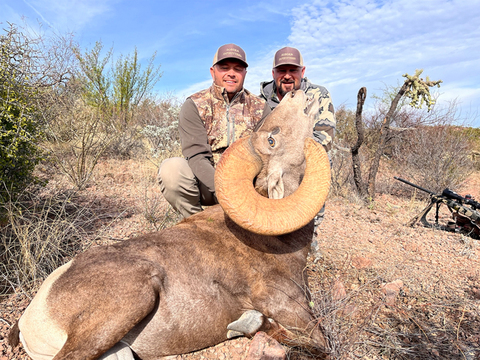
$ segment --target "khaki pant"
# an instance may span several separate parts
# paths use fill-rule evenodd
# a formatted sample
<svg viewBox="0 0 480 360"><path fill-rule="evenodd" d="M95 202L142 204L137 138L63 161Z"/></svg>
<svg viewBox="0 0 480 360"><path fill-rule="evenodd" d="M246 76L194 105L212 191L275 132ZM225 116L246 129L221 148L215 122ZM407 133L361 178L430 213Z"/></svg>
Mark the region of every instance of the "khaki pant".
<svg viewBox="0 0 480 360"><path fill-rule="evenodd" d="M186 218L194 214L203 210L202 205L209 206L217 204L214 193L210 192L206 186L198 181L188 164L186 159L178 157L174 157L165 160L161 163L158 174L158 179L161 190L165 198L171 205L174 209L178 211Z"/></svg>

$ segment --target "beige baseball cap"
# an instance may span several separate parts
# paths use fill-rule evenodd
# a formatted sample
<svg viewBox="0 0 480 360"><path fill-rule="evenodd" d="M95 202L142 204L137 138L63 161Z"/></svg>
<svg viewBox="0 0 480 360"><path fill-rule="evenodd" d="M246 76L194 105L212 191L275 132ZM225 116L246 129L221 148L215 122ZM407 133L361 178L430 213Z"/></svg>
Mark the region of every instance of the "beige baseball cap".
<svg viewBox="0 0 480 360"><path fill-rule="evenodd" d="M239 60L244 63L245 67L248 67L248 63L246 61L246 55L243 49L237 45L233 44L226 44L221 46L220 46L215 54L213 61L213 65L212 66L223 60L228 59L235 59Z"/></svg>
<svg viewBox="0 0 480 360"><path fill-rule="evenodd" d="M273 63L273 69L281 65L293 65L303 67L303 58L301 54L298 49L290 47L284 47L276 52Z"/></svg>

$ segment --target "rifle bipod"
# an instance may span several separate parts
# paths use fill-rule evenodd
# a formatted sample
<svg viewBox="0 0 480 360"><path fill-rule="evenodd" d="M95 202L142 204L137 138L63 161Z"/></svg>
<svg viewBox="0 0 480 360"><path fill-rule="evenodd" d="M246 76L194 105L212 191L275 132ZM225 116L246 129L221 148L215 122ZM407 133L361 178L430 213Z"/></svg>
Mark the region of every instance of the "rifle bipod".
<svg viewBox="0 0 480 360"><path fill-rule="evenodd" d="M419 220L424 227L434 228L441 230L450 231L454 232L456 227L454 221L448 221L447 226L439 225L439 212L440 206L443 202L432 197L430 203L416 216L410 220L407 224L407 226L413 227ZM433 224L429 222L426 218L427 215L430 211L434 205L436 206L435 223ZM448 209L452 212L450 208Z"/></svg>
<svg viewBox="0 0 480 360"><path fill-rule="evenodd" d="M395 177L393 178L429 194L430 196L430 203L423 211L407 223L408 226L412 226L419 221L426 227L435 228L448 231L459 231L465 235L480 239L480 203L476 202L471 196L467 195L464 198L448 188L444 189L440 195L401 178ZM439 225L439 209L441 204L445 204L451 213L452 216L455 221L448 221L447 226ZM435 224L431 224L425 218L435 203L436 209Z"/></svg>

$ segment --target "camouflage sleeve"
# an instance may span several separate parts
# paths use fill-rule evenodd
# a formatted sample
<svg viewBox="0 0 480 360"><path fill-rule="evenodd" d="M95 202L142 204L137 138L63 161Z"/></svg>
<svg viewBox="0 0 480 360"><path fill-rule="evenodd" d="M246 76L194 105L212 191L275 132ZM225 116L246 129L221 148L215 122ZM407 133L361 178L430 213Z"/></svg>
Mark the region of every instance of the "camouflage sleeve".
<svg viewBox="0 0 480 360"><path fill-rule="evenodd" d="M265 119L272 111L272 110L268 104L269 103L265 103L261 119L258 121L253 130L255 133L260 128L263 123Z"/></svg>
<svg viewBox="0 0 480 360"><path fill-rule="evenodd" d="M214 181L214 174L215 170L213 164L213 157L210 145L208 143L207 133L203 122L200 116L197 108L192 99L188 98L182 106L179 116L179 132L183 154L197 179L202 183L213 193L215 192Z"/></svg>
<svg viewBox="0 0 480 360"><path fill-rule="evenodd" d="M313 134L315 140L324 146L325 149L328 153L331 149L333 140L335 133L336 122L334 113L334 109L332 101L329 92L324 88L321 89L324 91L318 91L314 96L318 98L319 104L319 111L318 116L316 116Z"/></svg>
<svg viewBox="0 0 480 360"><path fill-rule="evenodd" d="M263 110L262 117L260 122L264 122L263 121L272 111L271 107L269 106L267 102L265 102L265 105Z"/></svg>

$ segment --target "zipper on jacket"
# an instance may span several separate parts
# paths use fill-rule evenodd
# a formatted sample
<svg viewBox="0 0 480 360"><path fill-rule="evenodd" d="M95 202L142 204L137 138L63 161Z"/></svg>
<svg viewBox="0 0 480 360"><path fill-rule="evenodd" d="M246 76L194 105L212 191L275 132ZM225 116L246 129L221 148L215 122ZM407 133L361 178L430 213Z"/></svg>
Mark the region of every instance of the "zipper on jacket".
<svg viewBox="0 0 480 360"><path fill-rule="evenodd" d="M225 103L227 103L226 110L227 130L227 148L232 143L235 141L235 116L233 113L232 118L230 122L229 110L230 112L230 106L234 101L240 94L241 93L237 92L232 99L233 100Z"/></svg>
<svg viewBox="0 0 480 360"><path fill-rule="evenodd" d="M230 105L228 104L226 109L227 127L227 146L228 146L235 141L235 117L234 113L230 118Z"/></svg>

